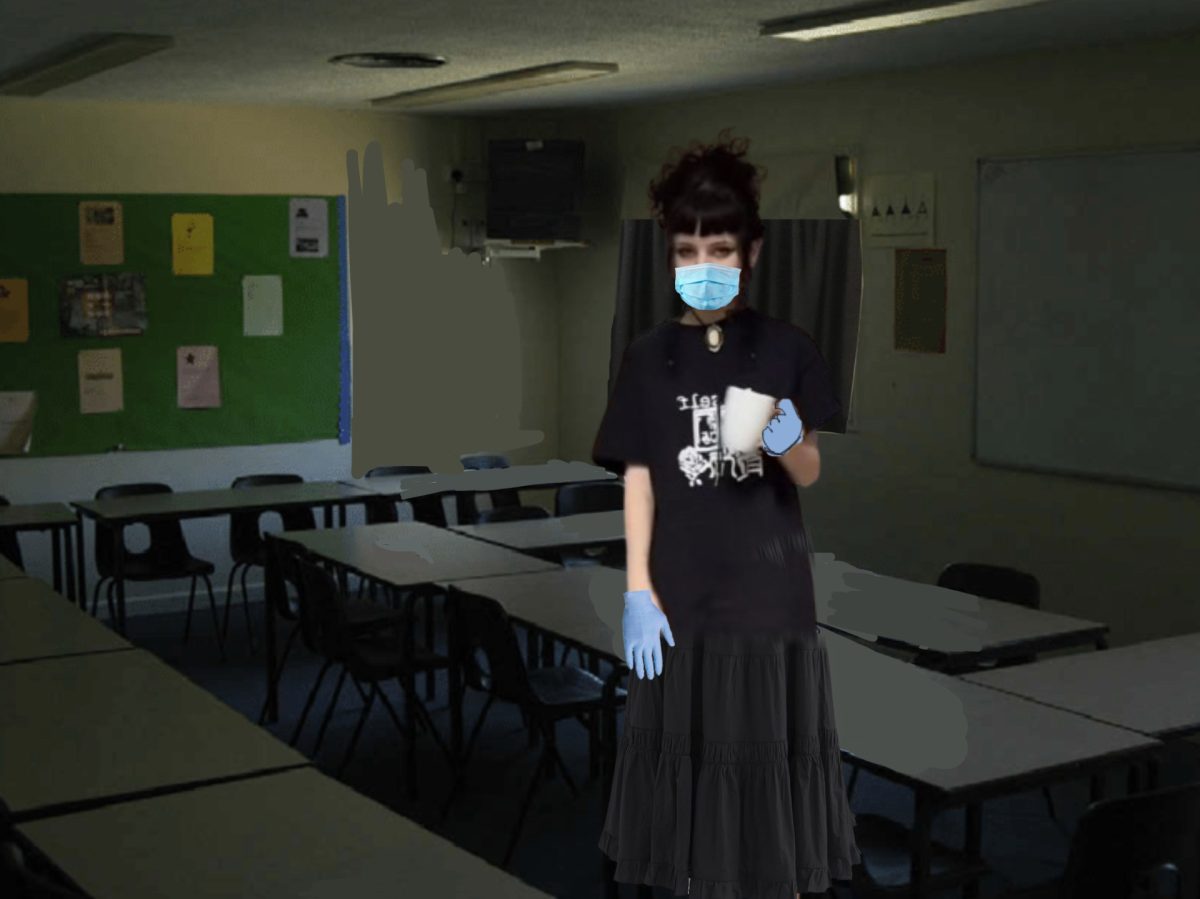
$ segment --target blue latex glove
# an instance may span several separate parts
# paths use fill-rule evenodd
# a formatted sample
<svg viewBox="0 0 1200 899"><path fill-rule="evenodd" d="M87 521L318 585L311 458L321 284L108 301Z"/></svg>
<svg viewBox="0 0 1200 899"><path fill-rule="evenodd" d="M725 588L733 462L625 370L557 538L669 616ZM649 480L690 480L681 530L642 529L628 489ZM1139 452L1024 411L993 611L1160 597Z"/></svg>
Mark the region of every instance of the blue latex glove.
<svg viewBox="0 0 1200 899"><path fill-rule="evenodd" d="M636 672L638 677L651 679L662 672L662 656L660 632L664 635L669 645L675 645L666 615L653 603L649 589L624 593L625 605L622 623L623 638L627 666Z"/></svg>
<svg viewBox="0 0 1200 899"><path fill-rule="evenodd" d="M803 424L791 400L784 397L778 404L780 413L773 417L762 433L762 444L768 455L779 456L785 453L804 438Z"/></svg>

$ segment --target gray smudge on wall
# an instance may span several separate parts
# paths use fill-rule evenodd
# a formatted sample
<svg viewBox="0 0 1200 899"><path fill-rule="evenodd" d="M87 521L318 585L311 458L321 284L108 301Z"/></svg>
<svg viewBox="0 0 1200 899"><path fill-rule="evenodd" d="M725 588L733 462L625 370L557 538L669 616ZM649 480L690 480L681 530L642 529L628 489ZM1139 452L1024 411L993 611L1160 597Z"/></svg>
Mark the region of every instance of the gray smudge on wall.
<svg viewBox="0 0 1200 899"><path fill-rule="evenodd" d="M359 478L375 465L424 464L439 473L461 471L460 454L481 451L507 453L542 442L542 431L521 429L523 345L514 302L501 265L484 265L480 256L454 248L444 255L429 197L426 173L406 159L402 167L402 201L389 203L380 145L374 141L366 147L360 175L357 150L348 150L348 233L352 342L352 474Z"/></svg>

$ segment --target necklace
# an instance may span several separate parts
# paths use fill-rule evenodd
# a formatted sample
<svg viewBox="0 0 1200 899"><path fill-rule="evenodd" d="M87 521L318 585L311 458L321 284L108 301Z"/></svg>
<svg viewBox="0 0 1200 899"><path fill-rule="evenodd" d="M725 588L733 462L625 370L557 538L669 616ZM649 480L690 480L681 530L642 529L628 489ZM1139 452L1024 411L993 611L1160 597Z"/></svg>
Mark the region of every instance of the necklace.
<svg viewBox="0 0 1200 899"><path fill-rule="evenodd" d="M724 341L724 333L720 326L716 321L707 325L705 332L705 343L710 352L714 353L718 352L722 348ZM693 310L689 308L688 312L696 320L697 324L703 325L704 324L695 314Z"/></svg>

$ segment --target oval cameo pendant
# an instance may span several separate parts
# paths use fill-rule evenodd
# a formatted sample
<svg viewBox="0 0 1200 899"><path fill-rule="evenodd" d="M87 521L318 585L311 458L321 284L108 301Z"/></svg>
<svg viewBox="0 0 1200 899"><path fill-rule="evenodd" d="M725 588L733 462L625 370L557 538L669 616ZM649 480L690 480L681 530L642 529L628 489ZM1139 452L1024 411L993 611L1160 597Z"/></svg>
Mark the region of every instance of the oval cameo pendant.
<svg viewBox="0 0 1200 899"><path fill-rule="evenodd" d="M710 352L716 353L722 348L724 340L723 330L715 323L709 325L706 330L705 337L707 347Z"/></svg>

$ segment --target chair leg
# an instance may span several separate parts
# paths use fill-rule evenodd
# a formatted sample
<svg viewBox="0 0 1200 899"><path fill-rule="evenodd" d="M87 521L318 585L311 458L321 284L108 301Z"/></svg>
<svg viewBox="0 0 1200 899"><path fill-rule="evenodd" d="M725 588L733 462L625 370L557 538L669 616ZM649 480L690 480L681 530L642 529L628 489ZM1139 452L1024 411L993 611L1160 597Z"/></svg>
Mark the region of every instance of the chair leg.
<svg viewBox="0 0 1200 899"><path fill-rule="evenodd" d="M105 577L98 578L98 580L94 589L91 610L92 617L96 616L98 608L98 603L101 587L109 582L109 578Z"/></svg>
<svg viewBox="0 0 1200 899"><path fill-rule="evenodd" d="M407 772L408 792L410 800L415 800L417 796L415 762L415 736L413 722L413 711L410 705L407 709L407 722L402 723L398 714L382 688L378 688L378 694L381 701L402 736L405 749L405 759Z"/></svg>
<svg viewBox="0 0 1200 899"><path fill-rule="evenodd" d="M194 575L191 580L191 586L189 596L187 612L185 622L185 629L183 639L184 645L188 642L190 631L190 627L194 602L197 578Z"/></svg>
<svg viewBox="0 0 1200 899"><path fill-rule="evenodd" d="M378 684L371 684L372 689L367 698L341 764L337 770L336 776L340 777L351 759L371 710L379 689ZM354 679L355 686L361 691L361 687L356 679Z"/></svg>
<svg viewBox="0 0 1200 899"><path fill-rule="evenodd" d="M295 624L285 643L284 648L273 674L273 681L275 685L278 685L283 667L298 634L300 629L299 624ZM257 723L261 726L265 723L267 712L268 700L264 700Z"/></svg>
<svg viewBox="0 0 1200 899"><path fill-rule="evenodd" d="M1050 818L1057 821L1052 795L1049 787L1043 787L1043 793L1047 806Z"/></svg>
<svg viewBox="0 0 1200 899"><path fill-rule="evenodd" d="M332 660L326 660L317 677L311 689L293 734L288 744L295 747L305 724L323 680L332 664Z"/></svg>
<svg viewBox="0 0 1200 899"><path fill-rule="evenodd" d="M329 724L348 673L346 668L343 667L340 675L333 695L322 721L314 748L312 758L316 759L319 754L320 749Z"/></svg>
<svg viewBox="0 0 1200 899"><path fill-rule="evenodd" d="M429 592L425 597L425 604L426 616L425 625L426 647L431 650L434 648L435 638L434 616L435 610L433 593ZM436 671L430 669L425 672L425 699L431 701L436 697Z"/></svg>
<svg viewBox="0 0 1200 899"><path fill-rule="evenodd" d="M221 631L223 636L227 636L230 612L231 599L236 575L243 563L237 562L231 568L227 582L227 588L225 596L223 622Z"/></svg>
<svg viewBox="0 0 1200 899"><path fill-rule="evenodd" d="M210 578L206 575L202 575L206 586L212 618L214 625L214 630L218 644L219 654L222 661L226 661L227 658L224 646L224 641L222 635L220 619L217 609L215 598Z"/></svg>
<svg viewBox="0 0 1200 899"><path fill-rule="evenodd" d="M114 602L116 583L115 579L109 581L106 591L106 603L110 621L115 623L117 620L116 608Z"/></svg>
<svg viewBox="0 0 1200 899"><path fill-rule="evenodd" d="M251 652L255 650L255 640L248 599L247 576L250 568L249 564L243 568L241 576L241 585L244 615L246 620L247 634Z"/></svg>
<svg viewBox="0 0 1200 899"><path fill-rule="evenodd" d="M548 722L545 727L547 738L547 751L553 761L561 772L573 796L578 796L578 790L557 749L556 734L556 726L555 722Z"/></svg>
<svg viewBox="0 0 1200 899"><path fill-rule="evenodd" d="M588 752L589 766L589 781L595 780L599 773L599 712L593 712L588 714L587 725L589 736L589 748Z"/></svg>
<svg viewBox="0 0 1200 899"><path fill-rule="evenodd" d="M441 737L425 705L417 696L414 688L409 698L410 714L415 713L416 723L424 722L426 730L430 735L434 742L448 762L453 770L454 766L453 756Z"/></svg>
<svg viewBox="0 0 1200 899"><path fill-rule="evenodd" d="M527 813L541 779L541 774L546 764L550 741L546 740L546 747L534 768L529 784L526 791L518 817L513 829L501 866L507 870L520 836Z"/></svg>
<svg viewBox="0 0 1200 899"><path fill-rule="evenodd" d="M490 693L470 734L461 762L456 767L455 773L450 791L442 806L440 814L441 820L444 821L457 794L465 775L465 771L469 762L484 721L494 701L494 697Z"/></svg>

